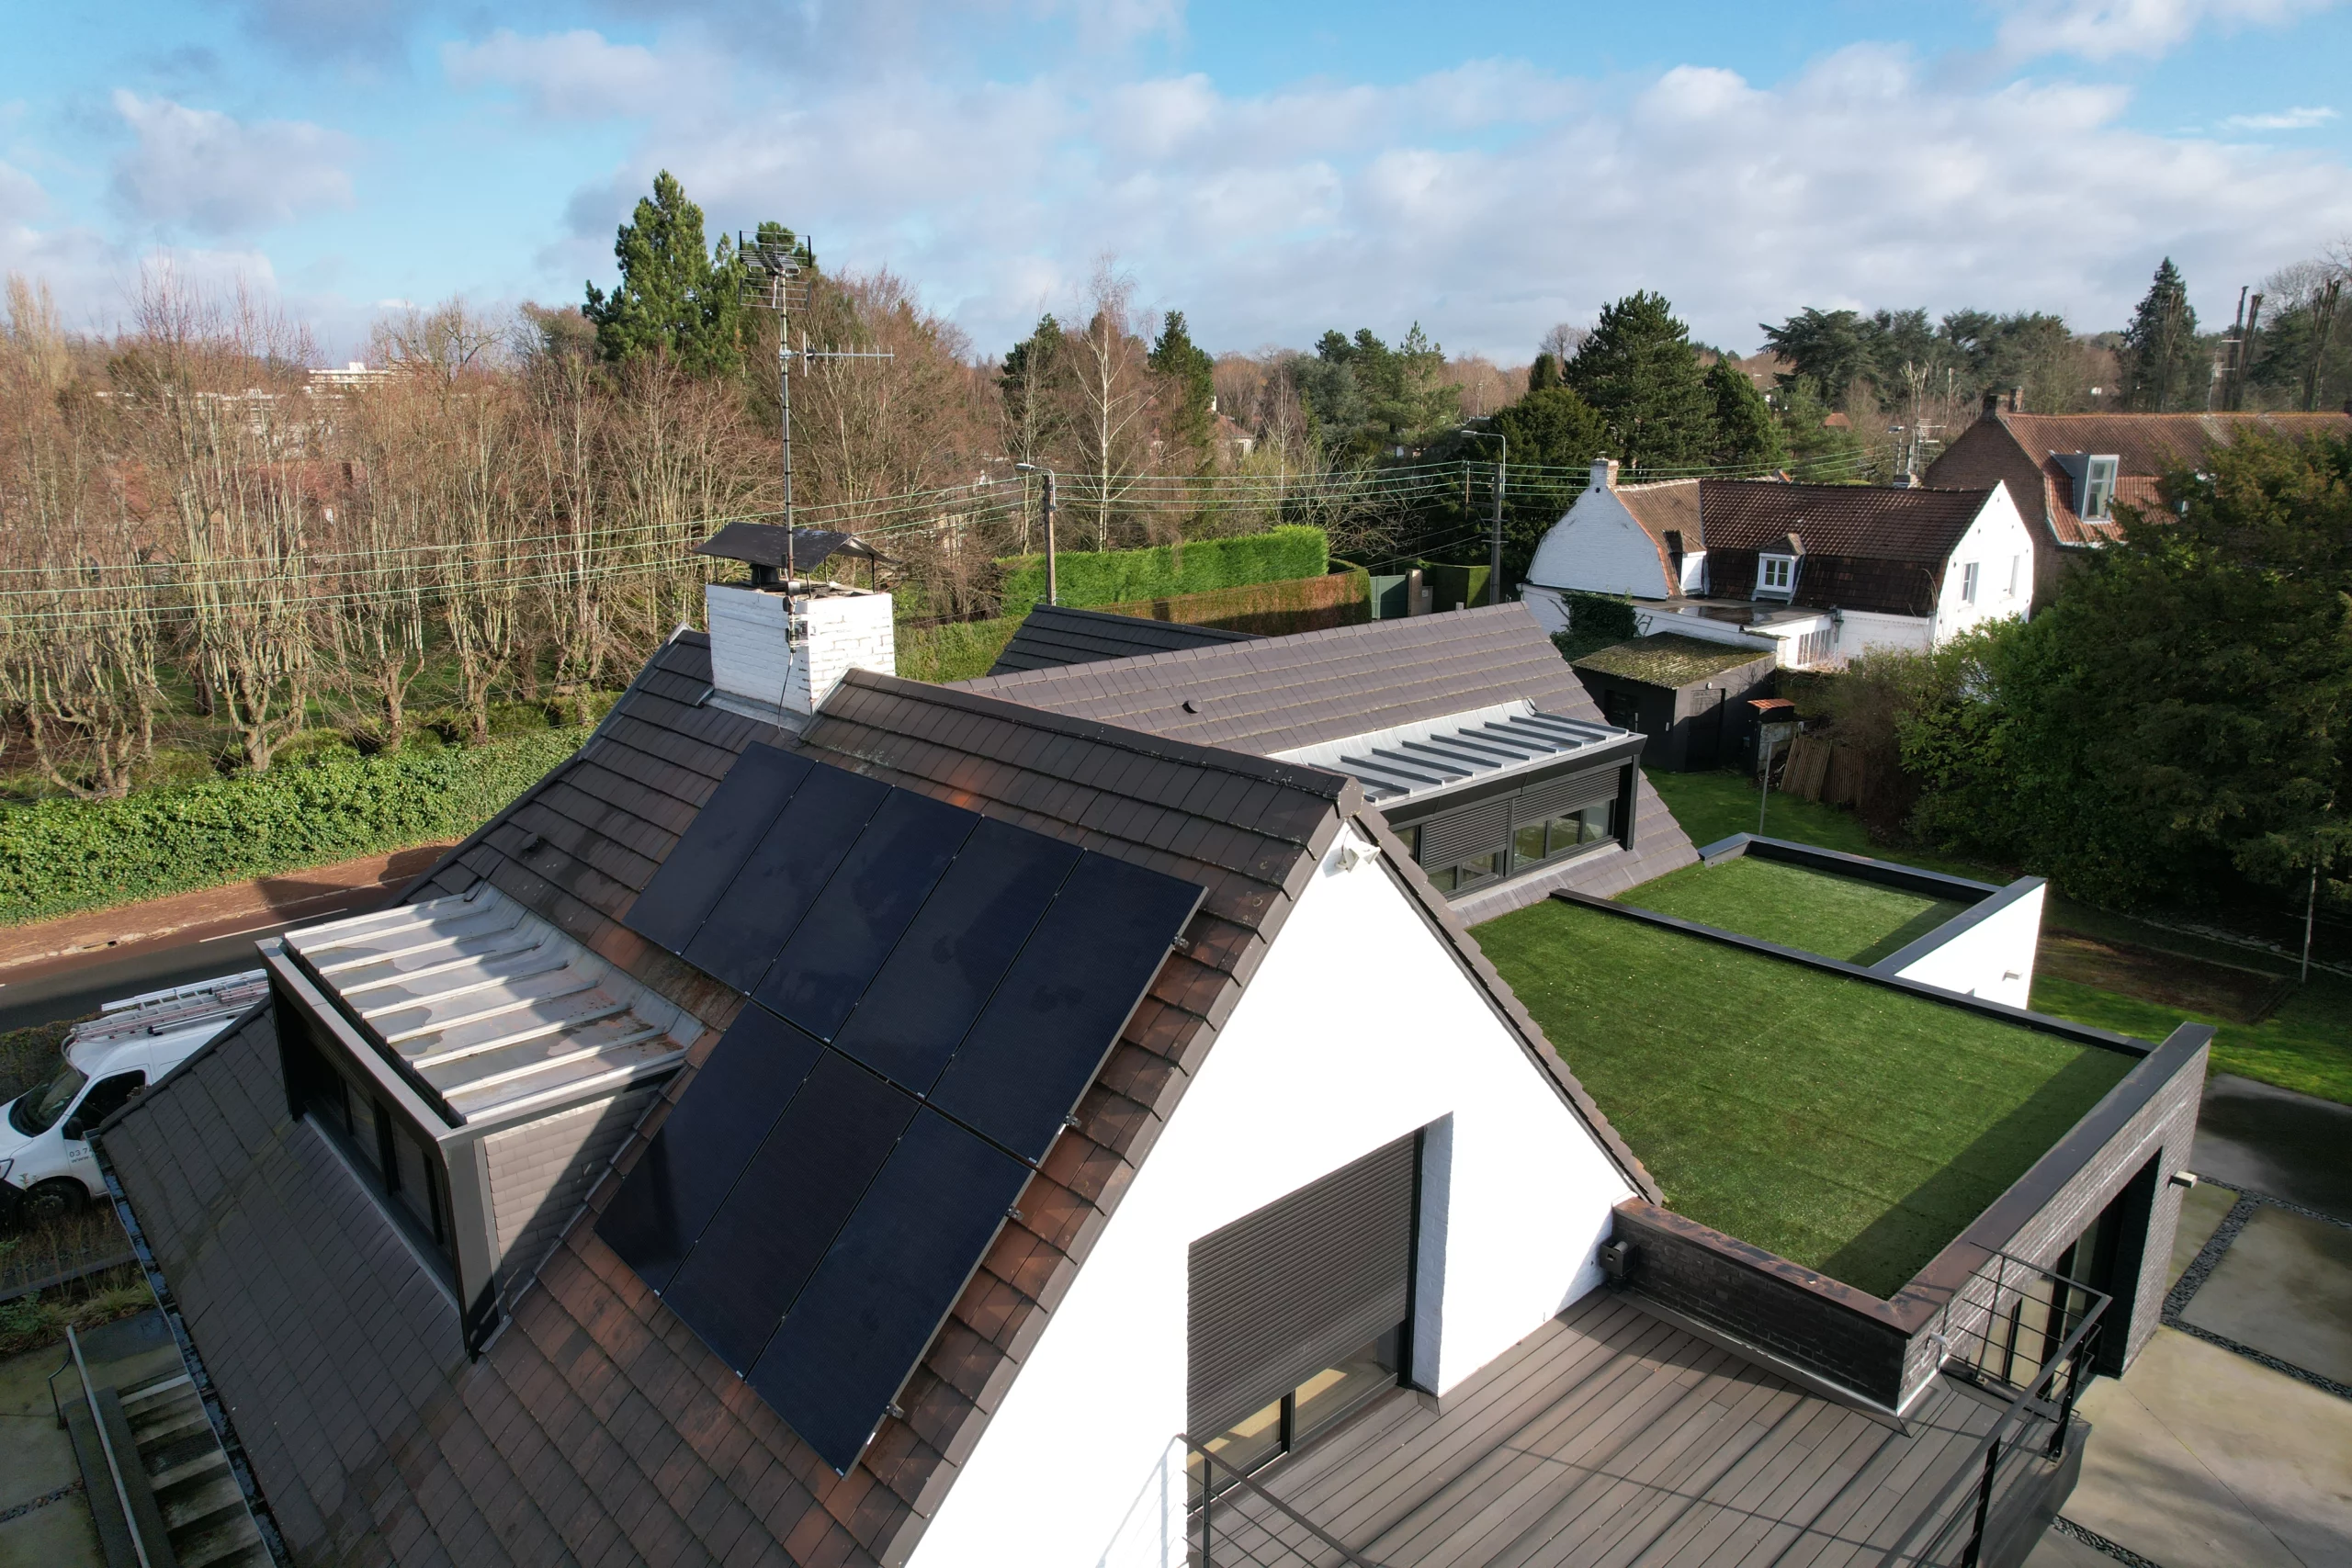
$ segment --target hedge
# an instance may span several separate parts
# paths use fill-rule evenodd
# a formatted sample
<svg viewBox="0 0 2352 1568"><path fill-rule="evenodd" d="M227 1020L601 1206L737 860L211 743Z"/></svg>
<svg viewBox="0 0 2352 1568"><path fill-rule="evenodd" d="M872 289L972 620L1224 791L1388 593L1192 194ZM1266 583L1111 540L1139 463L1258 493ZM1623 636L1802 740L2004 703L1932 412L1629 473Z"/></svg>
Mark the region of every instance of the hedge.
<svg viewBox="0 0 2352 1568"><path fill-rule="evenodd" d="M1353 568L1318 577L1260 583L1202 593L1101 605L1102 611L1172 623L1208 626L1275 637L1370 622L1370 576L1362 570Z"/></svg>
<svg viewBox="0 0 2352 1568"><path fill-rule="evenodd" d="M316 866L469 833L574 751L587 736L581 728L521 734L474 747L364 758L344 757L93 803L59 799L0 810L0 923L16 924Z"/></svg>
<svg viewBox="0 0 2352 1568"><path fill-rule="evenodd" d="M898 630L896 644L896 672L906 679L942 683L986 676L1019 626L1021 620L1010 617L966 623L947 623L926 628L902 627Z"/></svg>
<svg viewBox="0 0 2352 1568"><path fill-rule="evenodd" d="M1176 596L1264 582L1323 577L1329 567L1329 540L1321 529L1287 524L1263 533L1181 543L1145 549L1104 552L1064 551L1057 555L1058 598L1061 605L1082 608ZM1003 616L1017 621L1046 595L1046 558L1035 555L999 559Z"/></svg>

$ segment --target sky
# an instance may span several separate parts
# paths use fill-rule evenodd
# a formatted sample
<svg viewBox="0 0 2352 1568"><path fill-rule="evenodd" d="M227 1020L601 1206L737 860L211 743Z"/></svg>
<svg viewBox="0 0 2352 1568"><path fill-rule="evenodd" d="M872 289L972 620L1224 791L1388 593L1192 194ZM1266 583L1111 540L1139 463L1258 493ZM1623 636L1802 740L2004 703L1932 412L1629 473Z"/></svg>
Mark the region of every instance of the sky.
<svg viewBox="0 0 2352 1568"><path fill-rule="evenodd" d="M717 234L774 218L810 235L829 270L892 269L992 355L1052 309L1068 313L1103 259L1132 279L1140 307L1183 310L1196 339L1215 350L1308 345L1329 326L1399 337L1415 321L1450 351L1524 363L1545 330L1639 288L1666 293L1701 340L1743 352L1802 306L2062 310L2080 331L2121 326L2163 255L2181 265L2202 319L2227 321L2242 284L2352 241L2352 4L2331 0L1846 0L1629 5L1196 0L562 0L494 6L429 0L121 0L106 10L1 0L11 46L0 62L0 268L45 280L77 329L108 329L159 261L211 288L243 287L309 323L332 361L363 353L371 319L458 294L481 310L569 301L614 280L613 233L661 168L678 175Z"/></svg>

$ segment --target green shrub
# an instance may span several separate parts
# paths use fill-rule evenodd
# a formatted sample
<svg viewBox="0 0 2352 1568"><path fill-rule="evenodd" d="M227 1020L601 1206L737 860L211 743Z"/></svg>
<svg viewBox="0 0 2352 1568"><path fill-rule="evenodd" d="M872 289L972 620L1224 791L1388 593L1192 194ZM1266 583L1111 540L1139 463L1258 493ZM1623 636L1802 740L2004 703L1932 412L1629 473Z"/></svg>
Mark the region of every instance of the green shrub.
<svg viewBox="0 0 2352 1568"><path fill-rule="evenodd" d="M1060 552L1057 557L1058 603L1069 607L1089 607L1182 595L1269 581L1322 577L1329 565L1328 538L1321 529L1288 524L1260 534L1184 542L1146 549L1105 552ZM1002 615L1016 622L1046 596L1046 572L1043 555L1001 559Z"/></svg>
<svg viewBox="0 0 2352 1568"><path fill-rule="evenodd" d="M1317 577L1260 583L1204 593L1102 605L1104 612L1181 624L1208 626L1272 637L1367 623L1371 618L1370 575L1358 567Z"/></svg>
<svg viewBox="0 0 2352 1568"><path fill-rule="evenodd" d="M404 751L374 757L333 756L309 766L213 779L106 802L51 800L0 810L0 923L19 923L314 866L469 833L579 747L583 731L541 729L477 747Z"/></svg>

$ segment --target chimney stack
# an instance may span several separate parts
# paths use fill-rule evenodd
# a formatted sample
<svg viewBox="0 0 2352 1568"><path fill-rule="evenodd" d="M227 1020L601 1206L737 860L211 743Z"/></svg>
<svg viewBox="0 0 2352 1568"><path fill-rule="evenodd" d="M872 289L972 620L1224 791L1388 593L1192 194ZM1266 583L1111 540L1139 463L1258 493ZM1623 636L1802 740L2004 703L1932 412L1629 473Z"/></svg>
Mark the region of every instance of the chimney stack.
<svg viewBox="0 0 2352 1568"><path fill-rule="evenodd" d="M1987 389L1982 394L1980 417L1988 420L1996 418L2000 411L2001 394L1997 389Z"/></svg>
<svg viewBox="0 0 2352 1568"><path fill-rule="evenodd" d="M2022 386L2014 386L2008 389L2007 402L2007 412L2014 413L2022 412Z"/></svg>
<svg viewBox="0 0 2352 1568"><path fill-rule="evenodd" d="M1590 488L1610 491L1616 489L1620 467L1618 459L1602 457L1594 459L1590 474Z"/></svg>
<svg viewBox="0 0 2352 1568"><path fill-rule="evenodd" d="M882 558L852 536L741 523L729 525L695 552L742 561L751 567L752 581L706 585L707 621L712 644L713 684L718 694L765 711L807 716L816 712L852 667L895 674L895 631L891 594L802 575L835 553L878 562Z"/></svg>

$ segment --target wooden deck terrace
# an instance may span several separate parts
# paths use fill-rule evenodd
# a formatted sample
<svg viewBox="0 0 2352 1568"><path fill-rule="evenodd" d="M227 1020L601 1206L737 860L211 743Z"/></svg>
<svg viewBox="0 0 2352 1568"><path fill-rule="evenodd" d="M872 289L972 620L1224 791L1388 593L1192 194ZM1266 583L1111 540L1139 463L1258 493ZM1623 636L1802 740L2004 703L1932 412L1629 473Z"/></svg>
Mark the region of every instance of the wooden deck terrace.
<svg viewBox="0 0 2352 1568"><path fill-rule="evenodd" d="M1941 1379L1914 1407L1908 1434L1798 1388L1605 1291L1594 1291L1434 1406L1428 1398L1402 1391L1259 1478L1262 1487L1368 1563L1388 1568L1537 1564L1600 1568L1677 1565L1874 1565L1962 1471L1977 1473L1976 1445L1999 1415L1990 1404ZM2035 1459L2006 1475L1994 1505L1996 1530L2015 1537L2019 1510L2048 1506L2056 1467ZM1236 1495L1218 1532L1217 1562L1339 1563L1336 1551L1283 1552L1245 1529L1225 1541L1252 1506ZM1958 1561L1966 1524L1930 1561Z"/></svg>

